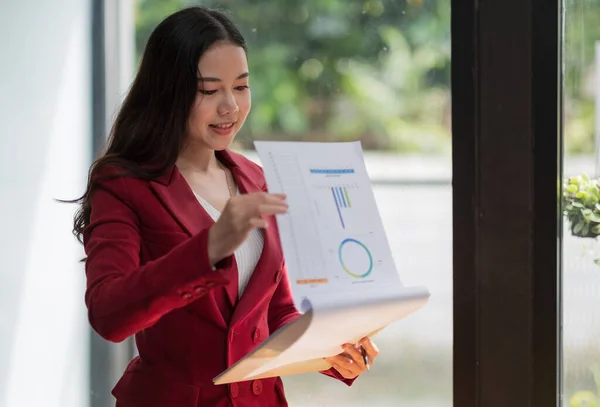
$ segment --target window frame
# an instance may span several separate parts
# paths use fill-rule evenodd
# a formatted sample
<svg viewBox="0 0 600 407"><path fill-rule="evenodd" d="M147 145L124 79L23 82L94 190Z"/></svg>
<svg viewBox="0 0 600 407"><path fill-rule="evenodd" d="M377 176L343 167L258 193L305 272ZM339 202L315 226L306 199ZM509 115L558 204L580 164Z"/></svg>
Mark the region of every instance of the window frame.
<svg viewBox="0 0 600 407"><path fill-rule="evenodd" d="M90 18L92 22L91 40L92 44L91 60L92 80L92 149L90 153L94 160L102 153L109 130L109 125L124 92L128 86L133 72L134 50L133 16L134 12L134 0L109 1L103 0L92 0ZM136 351L133 338L129 338L120 343L111 343L103 339L90 326L89 349L89 376L90 390L89 407L114 407L114 399L111 393L112 389Z"/></svg>
<svg viewBox="0 0 600 407"><path fill-rule="evenodd" d="M562 176L561 81L562 3L558 0L465 0L451 0L452 61L453 227L453 316L454 332L453 373L454 405L458 407L528 406L540 407L558 406L561 390L560 302L561 224L559 189Z"/></svg>

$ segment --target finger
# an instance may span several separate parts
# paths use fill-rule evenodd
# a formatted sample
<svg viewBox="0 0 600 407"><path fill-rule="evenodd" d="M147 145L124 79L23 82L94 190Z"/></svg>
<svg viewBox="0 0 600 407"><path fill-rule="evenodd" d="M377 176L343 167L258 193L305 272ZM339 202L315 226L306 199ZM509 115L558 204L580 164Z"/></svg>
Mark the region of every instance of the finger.
<svg viewBox="0 0 600 407"><path fill-rule="evenodd" d="M259 209L259 213L263 215L268 215L281 214L286 213L288 209L287 205L273 204L262 204L257 208Z"/></svg>
<svg viewBox="0 0 600 407"><path fill-rule="evenodd" d="M251 228L255 228L266 229L268 226L268 222L265 220L261 218L251 218L249 222Z"/></svg>
<svg viewBox="0 0 600 407"><path fill-rule="evenodd" d="M347 369L351 369L351 367L354 363L353 359L347 354L346 353L342 353L325 359L329 361L338 365L346 368Z"/></svg>
<svg viewBox="0 0 600 407"><path fill-rule="evenodd" d="M362 373L366 370L364 363L354 360L352 356L349 353L345 352L335 356L336 361L342 368L347 370L356 376Z"/></svg>
<svg viewBox="0 0 600 407"><path fill-rule="evenodd" d="M286 200L287 196L284 194L266 194L262 196L261 202L265 204L286 205L287 207L287 203Z"/></svg>
<svg viewBox="0 0 600 407"><path fill-rule="evenodd" d="M269 198L275 198L279 200L283 200L287 199L287 195L283 193L268 193L267 196Z"/></svg>
<svg viewBox="0 0 600 407"><path fill-rule="evenodd" d="M379 350L377 346L372 342L370 338L366 337L362 339L361 339L360 343L361 345L365 350L370 360L371 365L372 364L374 359L378 356L379 352Z"/></svg>
<svg viewBox="0 0 600 407"><path fill-rule="evenodd" d="M251 200L257 199L264 202L271 202L269 201L278 202L283 201L287 199L287 195L283 193L279 193L257 192L251 192L243 195L244 199L253 199Z"/></svg>
<svg viewBox="0 0 600 407"><path fill-rule="evenodd" d="M244 206L263 203L276 204L286 204L287 194L272 194L264 192L251 192L246 194L236 195L229 200L241 201L239 202Z"/></svg>
<svg viewBox="0 0 600 407"><path fill-rule="evenodd" d="M358 376L358 374L342 366L338 365L336 366L332 366L345 378L350 379L354 378Z"/></svg>
<svg viewBox="0 0 600 407"><path fill-rule="evenodd" d="M366 365L365 365L361 351L354 346L350 344L345 344L343 347L346 353L351 357L354 362L355 363L362 367L366 369Z"/></svg>
<svg viewBox="0 0 600 407"><path fill-rule="evenodd" d="M345 357L339 355L337 356L325 359L332 365L333 369L334 368L341 374L346 378L350 378L358 376L358 373L355 373L354 370L355 364L349 359Z"/></svg>

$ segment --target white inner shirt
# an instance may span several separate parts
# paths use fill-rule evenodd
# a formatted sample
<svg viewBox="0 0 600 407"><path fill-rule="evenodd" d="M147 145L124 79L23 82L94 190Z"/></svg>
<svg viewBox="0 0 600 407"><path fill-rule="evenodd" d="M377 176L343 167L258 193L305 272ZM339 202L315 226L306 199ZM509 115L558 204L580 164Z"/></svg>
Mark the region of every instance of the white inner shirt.
<svg viewBox="0 0 600 407"><path fill-rule="evenodd" d="M234 253L235 258L238 270L238 298L241 296L261 256L264 245L264 238L262 230L254 228L247 238ZM197 194L195 195L202 206L215 222L218 220L221 214L218 210Z"/></svg>

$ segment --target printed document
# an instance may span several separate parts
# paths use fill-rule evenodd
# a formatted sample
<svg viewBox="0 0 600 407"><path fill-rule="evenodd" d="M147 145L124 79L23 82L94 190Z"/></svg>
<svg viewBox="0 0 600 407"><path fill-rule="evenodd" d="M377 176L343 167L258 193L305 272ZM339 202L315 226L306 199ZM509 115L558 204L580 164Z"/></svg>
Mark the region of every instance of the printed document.
<svg viewBox="0 0 600 407"><path fill-rule="evenodd" d="M328 369L322 358L340 353L342 344L356 342L365 336L371 336L393 323L414 312L426 304L430 294L425 287L404 287L396 268L380 216L364 161L360 142L323 143L304 142L268 142L256 141L255 146L260 158L270 193L286 193L289 213L277 216L280 238L296 308L304 315L276 332L256 349L215 379L217 384Z"/></svg>

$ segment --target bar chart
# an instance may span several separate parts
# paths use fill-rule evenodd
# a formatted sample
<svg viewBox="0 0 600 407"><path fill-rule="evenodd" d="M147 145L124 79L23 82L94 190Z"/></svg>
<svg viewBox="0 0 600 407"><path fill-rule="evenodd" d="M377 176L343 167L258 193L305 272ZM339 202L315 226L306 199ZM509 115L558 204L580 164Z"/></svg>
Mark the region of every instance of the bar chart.
<svg viewBox="0 0 600 407"><path fill-rule="evenodd" d="M334 201L340 221L342 228L346 229L345 228L345 224L342 212L343 208L351 208L351 202L347 187L331 187L330 189L332 193Z"/></svg>

